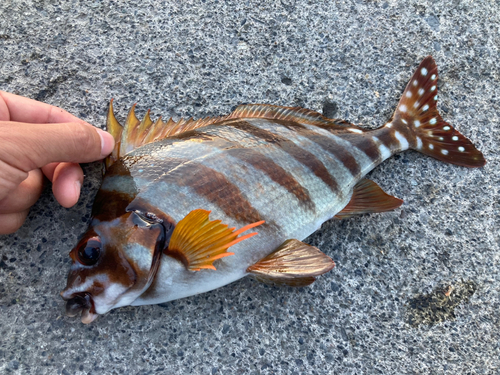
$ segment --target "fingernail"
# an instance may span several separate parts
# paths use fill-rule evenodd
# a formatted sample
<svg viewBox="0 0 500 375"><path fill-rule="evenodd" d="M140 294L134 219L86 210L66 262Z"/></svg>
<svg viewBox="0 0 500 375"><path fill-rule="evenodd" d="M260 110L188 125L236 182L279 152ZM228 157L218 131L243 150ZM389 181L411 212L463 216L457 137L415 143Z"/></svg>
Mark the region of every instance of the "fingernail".
<svg viewBox="0 0 500 375"><path fill-rule="evenodd" d="M77 198L77 202L78 200L80 195L81 189L81 183L78 179L76 182L75 180L74 187L75 191L75 195Z"/></svg>
<svg viewBox="0 0 500 375"><path fill-rule="evenodd" d="M113 150L114 146L114 139L112 135L105 131L96 128L97 131L101 139L101 157L104 158L108 156Z"/></svg>

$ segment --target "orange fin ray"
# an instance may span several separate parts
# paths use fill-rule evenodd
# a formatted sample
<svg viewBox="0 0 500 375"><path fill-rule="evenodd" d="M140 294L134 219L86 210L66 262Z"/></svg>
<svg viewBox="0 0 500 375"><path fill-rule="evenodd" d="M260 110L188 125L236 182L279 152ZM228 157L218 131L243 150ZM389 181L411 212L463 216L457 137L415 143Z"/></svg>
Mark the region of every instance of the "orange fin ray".
<svg viewBox="0 0 500 375"><path fill-rule="evenodd" d="M120 157L125 154L133 150L135 142L134 142L138 132L138 127L141 123L136 116L135 111L136 103L131 108L126 119L122 135L120 153Z"/></svg>
<svg viewBox="0 0 500 375"><path fill-rule="evenodd" d="M303 286L308 285L315 281L315 277L323 274L331 270L335 265L332 259L326 255L317 248L306 244L295 239L291 239L286 241L275 251L252 266L248 267L247 271L260 281L279 285L298 286Z"/></svg>
<svg viewBox="0 0 500 375"><path fill-rule="evenodd" d="M219 220L210 221L209 218L210 211L198 209L192 211L183 219L177 224L172 234L166 254L180 259L190 271L198 271L202 269L216 269L212 262L227 256L234 255L232 252L227 252L228 248L257 234L253 233L238 237L241 233L264 223L264 221L260 221L246 226L235 232L233 228L229 228Z"/></svg>
<svg viewBox="0 0 500 375"><path fill-rule="evenodd" d="M335 218L340 219L344 219L359 214L384 212L392 210L402 205L403 201L386 193L374 182L368 179L361 179L354 187L351 199L344 209L335 215Z"/></svg>
<svg viewBox="0 0 500 375"><path fill-rule="evenodd" d="M150 110L148 110L142 121L140 123L138 127L136 139L136 145L142 145L144 142L145 137L148 135L150 129L153 124L153 122L150 117Z"/></svg>
<svg viewBox="0 0 500 375"><path fill-rule="evenodd" d="M113 99L111 99L109 106L107 117L107 130L114 138L115 142L115 146L111 154L105 160L105 165L106 169L108 168L115 162L119 159L120 155L120 151L121 141L123 129L122 125L117 121L114 115L113 106Z"/></svg>

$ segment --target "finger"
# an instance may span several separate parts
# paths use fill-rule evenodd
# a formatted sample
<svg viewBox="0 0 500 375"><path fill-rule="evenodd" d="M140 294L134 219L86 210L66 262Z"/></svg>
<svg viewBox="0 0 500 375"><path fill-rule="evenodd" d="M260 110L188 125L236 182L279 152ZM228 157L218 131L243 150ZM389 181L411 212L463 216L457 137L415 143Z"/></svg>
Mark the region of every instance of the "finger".
<svg viewBox="0 0 500 375"><path fill-rule="evenodd" d="M29 175L29 170L25 171L11 165L7 163L0 157L0 200L2 200L6 197L20 185ZM2 150L2 146L0 146L0 154Z"/></svg>
<svg viewBox="0 0 500 375"><path fill-rule="evenodd" d="M25 210L25 211L13 213L5 214L0 214L0 234L8 234L13 233L19 229L23 224L30 210Z"/></svg>
<svg viewBox="0 0 500 375"><path fill-rule="evenodd" d="M54 172L56 168L60 163L56 162L52 163L50 163L42 167L41 169L43 173L47 178L48 180L52 182L53 180L53 178Z"/></svg>
<svg viewBox="0 0 500 375"><path fill-rule="evenodd" d="M15 213L29 209L39 198L43 187L43 173L38 169L29 172L28 176L20 185L4 198L0 202L0 214L6 214Z"/></svg>
<svg viewBox="0 0 500 375"><path fill-rule="evenodd" d="M83 123L84 121L62 109L48 104L6 92L0 91L0 98L5 102L6 108L4 106L0 106L0 120L5 121L13 121L31 123L56 123L79 122Z"/></svg>
<svg viewBox="0 0 500 375"><path fill-rule="evenodd" d="M62 206L67 208L71 207L77 203L79 198L82 182L83 184L83 172L81 168L78 164L70 163L59 163L54 171L53 178L53 184L52 189L55 197Z"/></svg>
<svg viewBox="0 0 500 375"><path fill-rule="evenodd" d="M114 149L114 139L110 134L100 129L78 123L46 124L32 124L9 122L0 122L0 160L23 171L27 171L41 167L53 162L70 162L77 163L90 162L103 159Z"/></svg>

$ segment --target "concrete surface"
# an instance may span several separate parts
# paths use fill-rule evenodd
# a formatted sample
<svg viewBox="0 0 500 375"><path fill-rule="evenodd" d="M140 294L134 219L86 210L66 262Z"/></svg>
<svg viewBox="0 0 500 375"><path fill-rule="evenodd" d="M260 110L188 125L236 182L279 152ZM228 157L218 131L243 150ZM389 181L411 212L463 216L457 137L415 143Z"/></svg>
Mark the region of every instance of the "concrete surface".
<svg viewBox="0 0 500 375"><path fill-rule="evenodd" d="M118 309L85 327L77 318L66 318L60 294L70 263L68 253L86 227L93 198L100 181L99 165L87 165L83 195L77 206L68 210L57 205L48 188L18 233L0 238L0 374L493 374L500 374L500 300L499 197L500 1L317 1L295 0L269 1L55 1L5 0L0 3L0 88L65 108L97 126L104 127L107 102L114 97L119 118L123 119L130 105L137 102L139 114L151 107L153 116L201 116L227 113L238 104L260 102L284 105L300 105L370 127L380 126L389 118L410 75L423 57L432 53L440 67L440 112L483 151L488 162L485 168L474 170L447 165L411 151L388 160L369 176L390 193L406 201L396 212L329 222L307 240L332 256L338 266L310 287L298 289L269 287L246 279L210 293L156 306Z"/></svg>

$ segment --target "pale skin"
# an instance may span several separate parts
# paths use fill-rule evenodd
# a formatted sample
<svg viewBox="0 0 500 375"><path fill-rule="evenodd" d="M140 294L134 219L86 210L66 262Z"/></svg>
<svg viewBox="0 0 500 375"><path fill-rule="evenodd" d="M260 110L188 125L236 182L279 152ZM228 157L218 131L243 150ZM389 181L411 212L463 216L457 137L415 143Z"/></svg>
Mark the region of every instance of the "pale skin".
<svg viewBox="0 0 500 375"><path fill-rule="evenodd" d="M54 106L12 94L0 91L0 234L14 233L24 223L30 208L38 199L41 193L45 176L51 181L54 196L63 207L71 207L77 203L84 175L79 164L104 159L114 148L114 140L110 134L94 127L64 110Z"/></svg>

